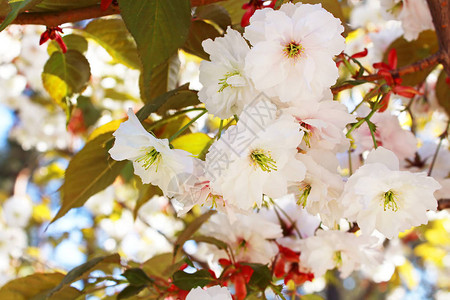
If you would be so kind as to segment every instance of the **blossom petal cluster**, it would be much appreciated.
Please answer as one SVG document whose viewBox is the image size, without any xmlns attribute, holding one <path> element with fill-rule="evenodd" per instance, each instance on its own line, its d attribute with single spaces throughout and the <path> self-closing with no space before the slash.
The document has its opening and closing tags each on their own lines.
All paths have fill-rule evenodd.
<svg viewBox="0 0 450 300">
<path fill-rule="evenodd" d="M 344 214 L 348 220 L 357 222 L 363 234 L 371 234 L 375 229 L 388 238 L 393 238 L 399 233 L 412 227 L 427 223 L 428 219 L 426 214 L 427 210 L 436 210 L 437 202 L 433 193 L 441 187 L 437 181 L 425 173 L 415 173 L 399 170 L 399 160 L 394 153 L 382 147 L 378 147 L 376 150 L 372 150 L 366 160 L 365 165 L 359 168 L 349 179 L 344 188 L 341 201 L 347 209 Z"/>
<path fill-rule="evenodd" d="M 128 110 L 128 120 L 124 122 L 120 125 L 119 129 L 114 132 L 115 142 L 113 146 L 109 151 L 112 158 L 119 161 L 124 160 L 129 160 L 133 162 L 134 172 L 141 178 L 143 183 L 151 183 L 160 187 L 163 191 L 167 191 L 171 179 L 178 174 L 188 172 L 192 173 L 193 165 L 192 154 L 183 150 L 175 149 L 170 149 L 168 139 L 159 139 L 147 132 L 131 109 Z"/>
<path fill-rule="evenodd" d="M 345 49 L 344 39 L 341 35 L 344 29 L 339 19 L 334 18 L 332 14 L 323 9 L 320 5 L 298 4 L 287 3 L 277 11 L 266 9 L 256 11 L 250 20 L 250 25 L 245 28 L 244 36 L 253 46 L 246 58 L 246 69 L 249 76 L 253 81 L 256 88 L 271 97 L 278 97 L 282 102 L 299 101 L 308 101 L 322 97 L 325 90 L 335 83 L 338 76 L 337 69 L 333 60 L 333 56 L 338 54 Z"/>
<path fill-rule="evenodd" d="M 259 263 L 266 264 L 270 262 L 277 253 L 277 246 L 269 241 L 269 240 L 278 238 L 282 236 L 282 230 L 279 224 L 270 221 L 263 218 L 258 214 L 240 215 L 236 215 L 236 219 L 232 222 L 225 214 L 215 214 L 200 230 L 203 235 L 212 236 L 228 244 L 234 253 L 236 261 Z M 208 246 L 213 256 L 213 260 L 217 261 L 221 258 L 228 258 L 226 254 L 223 250 L 219 250 L 214 246 Z"/>
<path fill-rule="evenodd" d="M 204 49 L 210 56 L 210 61 L 202 61 L 200 68 L 200 81 L 204 87 L 199 92 L 199 99 L 203 102 L 210 113 L 224 119 L 241 113 L 244 105 L 251 101 L 255 92 L 252 82 L 244 70 L 245 64 L 245 59 L 250 49 L 247 43 L 238 31 L 228 28 L 224 37 L 216 38 L 213 42 L 210 38 L 202 43 Z"/>
<path fill-rule="evenodd" d="M 270 7 L 256 10 L 242 34 L 228 27 L 223 37 L 201 43 L 210 60 L 201 62 L 199 98 L 211 115 L 221 118 L 220 128 L 198 159 L 187 152 L 171 148 L 167 139 L 159 139 L 145 129 L 132 111 L 128 112 L 128 118 L 115 133 L 115 145 L 108 151 L 114 160 L 132 160 L 135 172 L 144 182 L 159 186 L 180 216 L 197 206 L 200 211 L 211 209 L 218 211 L 199 230 L 200 234 L 220 240 L 228 246 L 226 251 L 210 244 L 200 244 L 207 252 L 210 266 L 226 259 L 230 264 L 255 263 L 277 266 L 275 275 L 299 284 L 337 268 L 344 278 L 360 268 L 371 268 L 378 263 L 381 244 L 373 235 L 392 240 L 405 230 L 428 222 L 427 211 L 436 210 L 437 202 L 434 194 L 442 186 L 427 174 L 400 170 L 400 165 L 415 154 L 417 141 L 414 135 L 401 127 L 397 117 L 388 111 L 378 113 L 376 104 L 372 105 L 372 111 L 363 117 L 349 112 L 346 106 L 332 97 L 330 89 L 338 77 L 338 68 L 334 60 L 345 48 L 342 23 L 319 5 L 286 3 L 276 10 Z M 196 288 L 187 296 L 208 299 L 228 299 L 226 288 L 213 287 L 208 289 Z M 352 224 L 358 233 L 340 231 L 341 224 Z M 338 158 L 345 154 L 348 158 L 348 166 L 340 165 Z"/>
<path fill-rule="evenodd" d="M 303 138 L 298 124 L 289 115 L 284 115 L 258 131 L 253 131 L 243 120 L 229 130 L 216 144 L 206 157 L 207 169 L 217 172 L 215 178 L 211 178 L 211 187 L 223 196 L 229 204 L 243 210 L 250 210 L 255 205 L 261 207 L 263 194 L 273 198 L 281 197 L 287 194 L 288 182 L 303 180 L 305 172 L 303 164 L 296 159 L 297 147 Z M 221 154 L 225 152 L 228 166 L 220 170 L 215 158 Z M 238 147 L 242 140 L 248 141 L 245 148 Z M 242 139 L 235 139 L 233 132 L 241 133 Z"/>
<path fill-rule="evenodd" d="M 300 259 L 304 265 L 310 268 L 316 276 L 323 276 L 327 270 L 338 268 L 342 278 L 348 277 L 353 271 L 359 269 L 361 265 L 366 265 L 370 266 L 377 265 L 380 253 L 376 248 L 377 243 L 377 239 L 372 237 L 364 236 L 359 237 L 352 233 L 333 230 L 326 231 L 322 230 L 318 230 L 315 236 L 302 240 L 300 248 L 301 252 Z"/>
</svg>

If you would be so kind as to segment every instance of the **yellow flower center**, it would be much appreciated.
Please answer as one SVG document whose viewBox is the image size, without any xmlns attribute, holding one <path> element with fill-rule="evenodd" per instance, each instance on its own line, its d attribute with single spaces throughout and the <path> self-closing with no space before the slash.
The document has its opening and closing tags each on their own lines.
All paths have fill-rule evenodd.
<svg viewBox="0 0 450 300">
<path fill-rule="evenodd" d="M 147 148 L 144 155 L 136 159 L 135 162 L 140 163 L 141 163 L 144 169 L 148 170 L 152 165 L 156 164 L 156 170 L 157 172 L 158 165 L 161 158 L 161 154 L 153 147 L 149 147 L 151 148 Z"/>
<path fill-rule="evenodd" d="M 342 264 L 342 255 L 341 251 L 336 251 L 334 255 L 334 260 L 336 264 L 337 267 L 340 267 Z"/>
<path fill-rule="evenodd" d="M 231 77 L 236 75 L 240 75 L 241 74 L 237 71 L 233 71 L 235 72 L 229 72 L 224 75 L 224 78 L 220 79 L 219 82 L 219 88 L 218 92 L 222 92 L 225 88 L 229 87 L 233 87 L 232 85 L 227 82 L 227 80 Z"/>
<path fill-rule="evenodd" d="M 262 170 L 266 172 L 277 171 L 277 169 L 276 162 L 271 158 L 270 153 L 266 152 L 262 150 L 254 150 L 250 155 L 250 157 L 254 164 L 255 165 L 257 164 Z"/>
<path fill-rule="evenodd" d="M 307 199 L 311 191 L 311 187 L 308 183 L 307 185 L 299 188 L 300 194 L 298 201 L 297 200 L 297 205 L 302 205 L 302 206 L 304 209 L 307 203 Z"/>
<path fill-rule="evenodd" d="M 398 206 L 396 202 L 396 200 L 398 200 L 397 196 L 391 189 L 383 194 L 383 198 L 384 210 L 385 211 L 388 209 L 394 212 L 395 212 L 398 210 Z"/>
<path fill-rule="evenodd" d="M 291 42 L 286 45 L 285 45 L 283 50 L 285 55 L 289 58 L 296 58 L 300 56 L 301 56 L 304 51 L 304 48 L 298 43 L 294 41 L 291 41 Z"/>
</svg>

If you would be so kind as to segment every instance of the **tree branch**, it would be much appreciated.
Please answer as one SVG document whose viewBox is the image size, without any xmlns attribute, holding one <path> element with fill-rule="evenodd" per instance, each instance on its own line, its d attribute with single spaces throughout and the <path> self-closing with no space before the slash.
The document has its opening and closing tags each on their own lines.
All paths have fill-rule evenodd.
<svg viewBox="0 0 450 300">
<path fill-rule="evenodd" d="M 437 65 L 444 56 L 442 52 L 438 51 L 438 52 L 426 58 L 409 65 L 399 68 L 390 72 L 393 77 L 399 77 L 419 71 L 431 66 Z M 363 76 L 355 78 L 357 80 L 365 80 L 368 82 L 372 82 L 378 80 L 383 79 L 383 76 L 376 74 L 371 75 Z M 341 91 L 355 87 L 351 84 L 343 84 L 343 85 L 332 87 L 331 90 L 333 94 L 337 94 Z"/>
<path fill-rule="evenodd" d="M 90 6 L 71 10 L 50 12 L 26 12 L 19 14 L 12 24 L 31 25 L 44 25 L 50 27 L 58 26 L 64 23 L 74 22 L 111 15 L 117 14 L 121 13 L 117 5 L 112 5 L 106 10 L 101 10 L 99 5 Z M 191 0 L 191 6 L 200 6 L 213 3 L 224 0 Z M 4 17 L 0 17 L 0 23 L 4 21 Z"/>
<path fill-rule="evenodd" d="M 428 5 L 432 16 L 433 22 L 438 39 L 440 51 L 443 54 L 440 58 L 439 62 L 443 64 L 445 70 L 448 76 L 450 76 L 450 12 L 450 5 L 449 0 L 427 0 Z"/>
<path fill-rule="evenodd" d="M 120 12 L 118 6 L 112 5 L 105 11 L 101 10 L 99 5 L 94 5 L 96 6 L 92 6 L 69 10 L 65 11 L 51 12 L 36 13 L 32 12 L 28 13 L 20 13 L 17 17 L 12 23 L 13 24 L 32 25 L 30 24 L 39 25 L 44 25 L 49 27 L 53 27 L 58 26 L 64 23 L 75 22 L 87 19 L 97 18 L 99 17 L 117 14 L 121 13 Z M 0 18 L 1 23 L 4 18 Z"/>
<path fill-rule="evenodd" d="M 450 207 L 450 199 L 440 199 L 438 202 L 438 206 L 437 210 L 440 211 L 440 210 L 449 209 Z"/>
</svg>

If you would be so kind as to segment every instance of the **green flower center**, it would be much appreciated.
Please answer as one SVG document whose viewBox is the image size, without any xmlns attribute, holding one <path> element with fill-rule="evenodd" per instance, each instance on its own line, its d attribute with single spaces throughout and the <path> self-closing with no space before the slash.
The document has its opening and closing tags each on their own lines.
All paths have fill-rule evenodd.
<svg viewBox="0 0 450 300">
<path fill-rule="evenodd" d="M 285 55 L 289 58 L 295 58 L 299 56 L 304 52 L 304 48 L 298 43 L 294 41 L 291 41 L 289 44 L 285 45 L 285 46 L 283 50 Z"/>
<path fill-rule="evenodd" d="M 334 255 L 334 260 L 336 264 L 337 268 L 338 267 L 342 265 L 342 255 L 341 251 L 336 251 Z"/>
<path fill-rule="evenodd" d="M 391 189 L 383 194 L 384 210 L 385 211 L 388 209 L 394 212 L 395 212 L 398 210 L 398 206 L 396 202 L 396 200 L 398 200 L 396 195 Z"/>
<path fill-rule="evenodd" d="M 231 77 L 236 75 L 240 75 L 241 74 L 237 71 L 233 71 L 235 72 L 229 72 L 224 75 L 224 78 L 220 79 L 219 82 L 219 88 L 218 92 L 222 92 L 225 88 L 230 87 L 234 87 L 228 83 L 227 80 Z"/>
<path fill-rule="evenodd" d="M 271 157 L 269 153 L 265 153 L 264 151 L 260 150 L 255 150 L 251 153 L 250 157 L 253 162 L 258 165 L 262 170 L 266 172 L 277 171 L 277 168 L 276 163 Z"/>
<path fill-rule="evenodd" d="M 158 165 L 161 158 L 161 154 L 153 147 L 149 147 L 146 151 L 144 155 L 135 160 L 135 162 L 140 163 L 141 163 L 144 169 L 148 170 L 152 165 L 156 164 L 156 170 L 157 172 Z"/>
<path fill-rule="evenodd" d="M 302 205 L 302 206 L 304 209 L 307 203 L 307 199 L 311 191 L 311 187 L 308 183 L 308 185 L 299 188 L 300 194 L 299 198 L 297 202 L 297 205 Z"/>
<path fill-rule="evenodd" d="M 308 147 L 311 147 L 310 143 L 311 135 L 311 127 L 310 125 L 303 122 L 300 122 L 300 126 L 304 133 L 303 139 Z"/>
</svg>

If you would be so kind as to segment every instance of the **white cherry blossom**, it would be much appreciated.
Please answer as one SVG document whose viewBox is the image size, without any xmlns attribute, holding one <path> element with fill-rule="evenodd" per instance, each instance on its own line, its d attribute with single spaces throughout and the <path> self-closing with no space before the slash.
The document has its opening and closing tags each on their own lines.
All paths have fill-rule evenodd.
<svg viewBox="0 0 450 300">
<path fill-rule="evenodd" d="M 199 99 L 203 102 L 210 113 L 220 118 L 225 119 L 240 114 L 245 104 L 249 103 L 255 96 L 255 91 L 252 82 L 246 75 L 244 70 L 245 58 L 250 49 L 247 43 L 238 31 L 234 30 L 229 27 L 224 37 L 217 38 L 213 41 L 210 39 L 203 41 L 202 45 L 204 49 L 210 56 L 211 61 L 202 61 L 200 68 L 200 81 L 203 87 L 199 92 Z"/>
<path fill-rule="evenodd" d="M 119 128 L 112 134 L 116 137 L 114 145 L 109 151 L 112 158 L 119 161 L 124 160 L 129 160 L 133 162 L 134 172 L 141 178 L 143 183 L 157 185 L 165 192 L 172 178 L 181 173 L 192 173 L 193 169 L 193 161 L 190 153 L 179 149 L 170 149 L 168 139 L 158 139 L 144 129 L 130 107 L 128 113 L 128 120 L 121 124 Z"/>
<path fill-rule="evenodd" d="M 356 121 L 355 117 L 347 112 L 347 108 L 342 104 L 336 101 L 327 100 L 319 102 L 308 102 L 292 103 L 291 106 L 283 111 L 293 115 L 300 124 L 301 128 L 305 132 L 302 144 L 302 149 L 317 148 L 333 150 L 337 147 L 342 150 L 348 149 L 349 142 L 344 133 L 345 125 Z"/>
<path fill-rule="evenodd" d="M 363 265 L 377 265 L 380 254 L 376 248 L 377 243 L 377 239 L 373 237 L 363 236 L 357 236 L 353 233 L 334 230 L 325 231 L 323 230 L 318 230 L 315 236 L 301 240 L 300 249 L 301 254 L 300 259 L 301 263 L 306 267 L 310 268 L 316 277 L 323 276 L 327 270 L 331 270 L 335 268 L 339 269 L 341 278 L 346 278 L 354 271 L 359 269 Z"/>
<path fill-rule="evenodd" d="M 11 227 L 25 227 L 28 223 L 31 217 L 33 209 L 33 205 L 31 200 L 28 196 L 24 195 L 25 196 L 18 196 L 16 195 L 11 197 L 4 202 L 2 206 L 2 213 L 7 225 Z"/>
<path fill-rule="evenodd" d="M 236 214 L 236 219 L 232 221 L 224 214 L 216 214 L 211 217 L 208 222 L 203 225 L 200 231 L 203 235 L 214 237 L 228 244 L 234 253 L 236 261 L 250 262 L 266 264 L 270 262 L 273 257 L 277 254 L 277 249 L 276 245 L 268 240 L 278 238 L 282 236 L 282 230 L 280 225 L 267 220 L 262 216 L 254 213 L 247 215 Z M 221 258 L 228 258 L 225 251 L 218 250 L 216 246 L 208 245 L 215 261 Z"/>
<path fill-rule="evenodd" d="M 261 206 L 263 193 L 274 199 L 287 194 L 287 186 L 289 181 L 300 181 L 304 179 L 305 169 L 302 163 L 296 159 L 297 148 L 303 135 L 298 125 L 290 115 L 282 115 L 279 119 L 267 124 L 256 132 L 248 122 L 241 119 L 236 126 L 230 127 L 220 140 L 213 145 L 206 157 L 206 168 L 210 175 L 211 186 L 218 194 L 222 195 L 225 202 L 247 212 L 252 209 L 254 205 Z"/>
<path fill-rule="evenodd" d="M 267 8 L 256 11 L 250 20 L 250 25 L 245 28 L 244 36 L 253 46 L 246 58 L 245 70 L 254 83 L 256 88 L 271 97 L 279 97 L 282 102 L 297 101 L 310 101 L 319 100 L 325 90 L 334 84 L 338 76 L 338 71 L 332 56 L 339 54 L 345 47 L 345 41 L 341 34 L 344 29 L 339 19 L 334 18 L 332 14 L 323 9 L 320 5 L 298 4 L 286 3 L 277 11 Z"/>
<path fill-rule="evenodd" d="M 342 218 L 343 209 L 339 200 L 344 187 L 344 183 L 341 177 L 337 172 L 338 159 L 331 152 L 322 150 L 312 150 L 306 154 L 298 154 L 297 157 L 305 166 L 307 170 L 304 180 L 291 185 L 289 191 L 294 194 L 298 204 L 307 210 L 311 215 L 319 215 L 326 226 L 333 227 L 335 222 Z"/>
<path fill-rule="evenodd" d="M 415 226 L 428 223 L 428 219 L 426 214 L 427 210 L 437 210 L 437 201 L 432 194 L 440 188 L 440 184 L 434 179 L 423 173 L 413 173 L 406 171 L 399 171 L 399 162 L 394 153 L 382 147 L 378 147 L 376 150 L 372 150 L 368 156 L 364 165 L 357 170 L 349 179 L 345 186 L 341 201 L 346 208 L 344 215 L 351 221 L 356 221 L 363 234 L 371 234 L 375 229 L 390 239 L 396 236 L 401 232 Z"/>
</svg>

